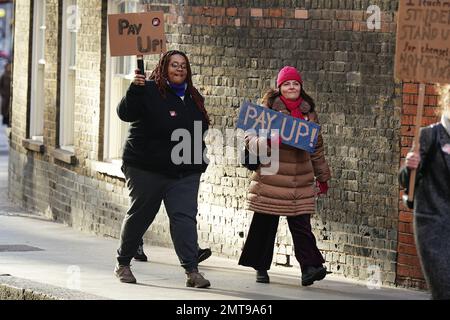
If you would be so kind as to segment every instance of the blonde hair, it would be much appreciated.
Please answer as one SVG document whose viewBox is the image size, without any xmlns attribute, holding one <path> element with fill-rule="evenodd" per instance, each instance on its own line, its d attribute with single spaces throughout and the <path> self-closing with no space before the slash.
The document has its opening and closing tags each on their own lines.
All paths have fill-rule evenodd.
<svg viewBox="0 0 450 320">
<path fill-rule="evenodd" d="M 450 118 L 450 85 L 438 85 L 438 91 L 440 95 L 439 104 L 441 106 L 441 110 L 442 114 Z"/>
</svg>

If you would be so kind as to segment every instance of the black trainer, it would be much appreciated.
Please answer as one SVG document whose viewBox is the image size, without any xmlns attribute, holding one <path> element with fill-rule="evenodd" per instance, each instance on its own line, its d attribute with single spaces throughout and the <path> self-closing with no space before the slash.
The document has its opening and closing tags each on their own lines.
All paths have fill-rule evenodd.
<svg viewBox="0 0 450 320">
<path fill-rule="evenodd" d="M 139 245 L 139 246 L 136 253 L 134 257 L 135 260 L 143 262 L 147 262 L 149 260 L 144 252 L 143 245 Z"/>
<path fill-rule="evenodd" d="M 259 283 L 270 283 L 270 279 L 267 270 L 257 270 L 256 273 L 256 282 Z"/>
<path fill-rule="evenodd" d="M 321 266 L 319 267 L 306 267 L 305 271 L 302 275 L 302 286 L 308 286 L 312 285 L 315 281 L 319 281 L 324 279 L 327 273 L 327 271 L 326 267 Z"/>
<path fill-rule="evenodd" d="M 211 256 L 212 254 L 212 252 L 210 248 L 207 248 L 203 249 L 199 248 L 198 253 L 198 263 L 199 263 L 205 260 Z"/>
</svg>

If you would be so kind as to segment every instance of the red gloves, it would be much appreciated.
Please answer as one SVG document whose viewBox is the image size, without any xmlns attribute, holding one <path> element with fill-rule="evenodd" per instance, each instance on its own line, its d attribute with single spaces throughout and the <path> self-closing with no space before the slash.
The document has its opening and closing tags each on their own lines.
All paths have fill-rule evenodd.
<svg viewBox="0 0 450 320">
<path fill-rule="evenodd" d="M 316 185 L 319 190 L 317 194 L 318 196 L 324 194 L 322 195 L 326 195 L 328 191 L 329 187 L 327 182 L 322 182 L 316 181 Z"/>
<path fill-rule="evenodd" d="M 278 145 L 281 145 L 282 143 L 282 138 L 277 134 L 272 134 L 268 139 L 268 143 L 269 147 L 274 143 L 278 141 Z"/>
</svg>

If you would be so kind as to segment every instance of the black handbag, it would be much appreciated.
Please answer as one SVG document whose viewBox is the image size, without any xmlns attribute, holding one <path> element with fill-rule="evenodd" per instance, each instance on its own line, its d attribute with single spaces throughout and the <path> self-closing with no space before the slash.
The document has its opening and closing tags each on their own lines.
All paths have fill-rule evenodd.
<svg viewBox="0 0 450 320">
<path fill-rule="evenodd" d="M 251 154 L 250 153 L 248 149 L 244 146 L 243 147 L 240 154 L 240 161 L 241 165 L 251 171 L 257 171 L 261 164 L 258 156 Z"/>
</svg>

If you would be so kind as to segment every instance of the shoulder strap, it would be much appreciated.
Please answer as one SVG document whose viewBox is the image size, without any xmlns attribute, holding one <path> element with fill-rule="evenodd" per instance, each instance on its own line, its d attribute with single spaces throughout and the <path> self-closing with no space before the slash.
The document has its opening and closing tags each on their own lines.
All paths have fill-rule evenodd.
<svg viewBox="0 0 450 320">
<path fill-rule="evenodd" d="M 431 139 L 430 144 L 431 145 L 427 146 L 427 150 L 417 171 L 416 180 L 415 184 L 418 185 L 422 179 L 425 171 L 430 161 L 430 155 L 434 155 L 432 154 L 435 153 L 437 137 L 437 125 L 432 125 L 431 128 Z M 407 188 L 406 191 L 407 193 L 409 188 Z M 409 176 L 410 172 L 408 172 Z"/>
<path fill-rule="evenodd" d="M 420 170 L 421 175 L 423 171 L 427 166 L 430 161 L 429 160 L 430 155 L 432 155 L 434 154 L 436 150 L 436 146 L 438 138 L 438 132 L 439 126 L 440 125 L 436 124 L 432 126 L 432 139 L 428 148 L 428 150 L 426 154 L 426 156 L 422 164 Z"/>
<path fill-rule="evenodd" d="M 432 127 L 432 145 L 430 149 L 430 150 L 434 152 L 437 146 L 438 140 L 438 133 L 440 125 L 441 124 L 437 124 Z"/>
<path fill-rule="evenodd" d="M 445 129 L 442 124 L 441 122 L 440 124 L 436 126 L 436 133 L 434 139 L 435 137 L 436 141 L 435 144 L 439 146 L 437 147 L 440 148 L 440 142 L 439 140 L 440 136 L 438 131 L 441 127 L 444 131 Z M 443 152 L 439 151 L 441 152 L 439 152 L 442 157 L 442 161 L 443 161 L 449 175 L 450 175 L 450 169 L 448 165 L 448 163 Z M 447 181 L 449 189 L 450 191 L 450 180 L 447 179 Z"/>
</svg>

